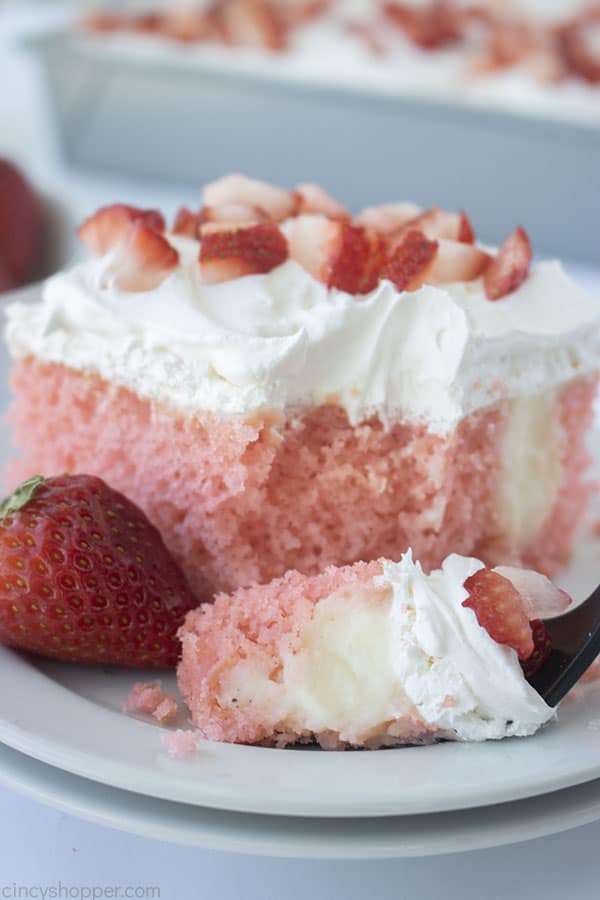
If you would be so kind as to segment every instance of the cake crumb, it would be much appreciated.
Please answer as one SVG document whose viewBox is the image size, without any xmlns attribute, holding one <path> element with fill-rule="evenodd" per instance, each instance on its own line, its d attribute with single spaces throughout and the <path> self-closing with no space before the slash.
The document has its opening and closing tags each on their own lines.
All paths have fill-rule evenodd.
<svg viewBox="0 0 600 900">
<path fill-rule="evenodd" d="M 163 692 L 160 680 L 151 682 L 136 682 L 122 708 L 123 712 L 128 713 L 136 712 L 151 715 L 161 724 L 167 724 L 175 719 L 179 710 L 178 702 L 174 694 Z"/>
<path fill-rule="evenodd" d="M 199 733 L 197 730 L 188 730 L 178 729 L 177 731 L 164 733 L 160 735 L 161 742 L 165 746 L 170 757 L 179 759 L 187 757 L 197 752 L 198 747 Z"/>
</svg>

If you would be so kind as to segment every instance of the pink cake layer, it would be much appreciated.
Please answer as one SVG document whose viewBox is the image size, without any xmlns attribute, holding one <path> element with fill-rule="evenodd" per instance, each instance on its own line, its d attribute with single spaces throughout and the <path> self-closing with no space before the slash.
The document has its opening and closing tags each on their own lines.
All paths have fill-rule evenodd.
<svg viewBox="0 0 600 900">
<path fill-rule="evenodd" d="M 275 710 L 261 703 L 237 708 L 233 699 L 228 704 L 223 697 L 223 682 L 229 670 L 240 663 L 268 674 L 269 679 L 277 682 L 281 668 L 280 650 L 283 642 L 293 652 L 302 628 L 311 618 L 316 604 L 346 585 L 364 585 L 382 572 L 382 562 L 375 561 L 339 568 L 330 567 L 322 574 L 310 578 L 293 571 L 267 585 L 238 590 L 232 595 L 219 595 L 213 604 L 205 604 L 190 613 L 181 629 L 182 657 L 178 669 L 178 681 L 181 693 L 190 710 L 197 737 L 208 740 L 283 746 L 315 740 L 325 749 L 342 749 L 347 745 L 336 732 L 283 731 Z M 427 742 L 435 739 L 435 730 L 423 720 L 407 698 L 404 710 L 399 710 L 386 735 L 379 732 L 374 743 L 365 742 L 366 747 Z"/>
<path fill-rule="evenodd" d="M 188 419 L 97 377 L 29 358 L 15 363 L 11 381 L 16 394 L 10 417 L 21 456 L 8 471 L 11 484 L 36 472 L 82 471 L 97 474 L 138 503 L 160 530 L 200 598 L 279 577 L 291 568 L 313 575 L 328 566 L 384 557 L 396 559 L 410 546 L 426 570 L 439 566 L 449 552 L 477 556 L 489 565 L 522 563 L 551 575 L 569 558 L 575 529 L 584 510 L 590 488 L 583 477 L 588 461 L 584 441 L 595 391 L 594 380 L 576 379 L 561 390 L 560 410 L 566 436 L 561 490 L 543 530 L 519 547 L 503 529 L 498 512 L 502 447 L 507 405 L 505 401 L 466 417 L 450 438 L 432 434 L 422 426 L 398 424 L 386 431 L 377 417 L 353 427 L 337 405 L 318 406 L 295 418 L 258 416 L 252 421 L 201 413 Z"/>
</svg>

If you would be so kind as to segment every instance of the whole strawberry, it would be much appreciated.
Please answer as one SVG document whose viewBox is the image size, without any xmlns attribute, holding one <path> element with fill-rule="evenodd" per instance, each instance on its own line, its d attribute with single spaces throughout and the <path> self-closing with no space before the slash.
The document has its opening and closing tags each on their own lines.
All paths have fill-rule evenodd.
<svg viewBox="0 0 600 900">
<path fill-rule="evenodd" d="M 136 505 L 95 476 L 80 474 L 47 478 L 35 476 L 22 483 L 0 506 L 0 641 L 25 650 L 64 660 L 157 668 L 175 665 L 178 655 L 177 631 L 187 611 L 197 605 L 184 577 L 165 546 L 159 532 Z"/>
</svg>

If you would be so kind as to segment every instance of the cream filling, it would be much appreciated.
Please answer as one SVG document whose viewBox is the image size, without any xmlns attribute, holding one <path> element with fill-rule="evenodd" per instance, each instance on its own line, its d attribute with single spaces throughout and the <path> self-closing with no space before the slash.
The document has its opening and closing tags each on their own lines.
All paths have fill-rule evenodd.
<svg viewBox="0 0 600 900">
<path fill-rule="evenodd" d="M 517 397 L 510 400 L 502 456 L 503 462 L 502 489 L 500 495 L 500 507 L 501 519 L 505 528 L 517 544 L 522 546 L 535 538 L 550 515 L 557 500 L 562 478 L 565 435 L 560 420 L 559 390 L 554 389 L 533 395 Z"/>
<path fill-rule="evenodd" d="M 463 586 L 465 579 L 483 565 L 479 561 L 454 555 L 447 558 L 442 569 L 425 575 L 408 552 L 398 564 L 385 562 L 383 574 L 368 585 L 348 585 L 320 601 L 292 643 L 289 636 L 281 639 L 274 664 L 272 655 L 258 655 L 240 662 L 222 677 L 218 701 L 223 709 L 249 710 L 272 724 L 273 732 L 332 732 L 351 744 L 408 741 L 429 731 L 435 736 L 461 740 L 479 740 L 531 734 L 554 714 L 525 680 L 514 650 L 496 643 L 478 623 L 474 612 L 461 605 L 467 594 Z M 420 732 L 415 723 L 424 725 Z"/>
</svg>

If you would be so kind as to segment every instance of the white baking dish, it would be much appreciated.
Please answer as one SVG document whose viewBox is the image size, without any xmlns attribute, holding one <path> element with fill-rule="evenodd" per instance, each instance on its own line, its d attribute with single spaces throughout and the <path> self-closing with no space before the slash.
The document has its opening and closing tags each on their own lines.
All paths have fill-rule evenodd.
<svg viewBox="0 0 600 900">
<path fill-rule="evenodd" d="M 600 223 L 600 118 L 533 116 L 501 108 L 484 109 L 477 101 L 382 91 L 371 84 L 330 84 L 286 69 L 278 78 L 273 63 L 257 65 L 244 53 L 226 62 L 221 54 L 133 52 L 129 43 L 84 39 L 69 31 L 60 31 L 31 41 L 44 64 L 64 155 L 73 164 L 198 185 L 227 171 L 240 171 L 287 185 L 309 179 L 321 182 L 352 207 L 395 198 L 468 210 L 480 235 L 491 243 L 500 240 L 518 221 L 533 233 L 538 251 L 597 261 Z"/>
</svg>

